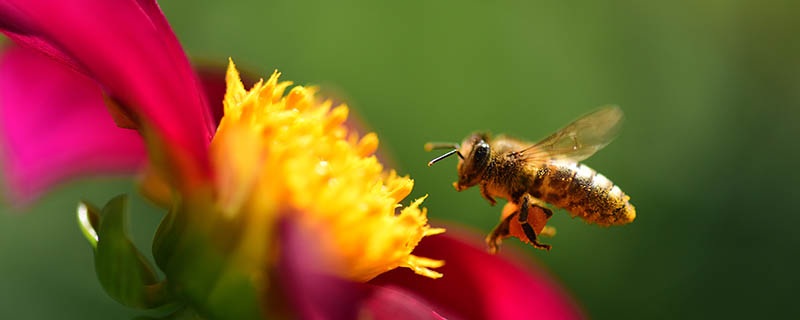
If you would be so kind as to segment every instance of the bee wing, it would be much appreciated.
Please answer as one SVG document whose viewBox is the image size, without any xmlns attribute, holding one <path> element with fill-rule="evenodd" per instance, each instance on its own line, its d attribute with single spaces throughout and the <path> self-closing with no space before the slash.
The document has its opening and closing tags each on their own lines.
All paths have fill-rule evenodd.
<svg viewBox="0 0 800 320">
<path fill-rule="evenodd" d="M 621 126 L 623 118 L 623 111 L 618 106 L 607 106 L 584 116 L 539 142 L 519 152 L 525 160 L 544 163 L 554 160 L 564 160 L 577 162 L 586 159 L 611 142 L 616 136 Z"/>
</svg>

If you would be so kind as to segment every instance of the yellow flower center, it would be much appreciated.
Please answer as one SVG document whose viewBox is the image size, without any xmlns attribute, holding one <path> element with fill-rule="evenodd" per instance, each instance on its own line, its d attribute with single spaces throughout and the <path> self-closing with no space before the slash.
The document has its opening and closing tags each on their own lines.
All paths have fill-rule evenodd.
<svg viewBox="0 0 800 320">
<path fill-rule="evenodd" d="M 393 170 L 387 173 L 373 154 L 378 145 L 378 137 L 373 132 L 361 137 L 343 125 L 349 112 L 346 105 L 333 106 L 332 101 L 321 101 L 315 97 L 316 89 L 297 86 L 284 95 L 291 82 L 278 82 L 279 73 L 275 72 L 267 81 L 259 81 L 249 91 L 245 90 L 232 60 L 227 71 L 227 90 L 224 102 L 224 115 L 211 145 L 212 160 L 217 176 L 218 201 L 224 213 L 232 216 L 246 214 L 263 216 L 262 221 L 274 221 L 281 214 L 291 214 L 306 233 L 314 236 L 316 242 L 309 245 L 319 249 L 323 259 L 332 266 L 334 274 L 357 281 L 365 281 L 397 267 L 407 267 L 424 276 L 438 278 L 441 274 L 429 269 L 441 266 L 444 262 L 415 256 L 410 253 L 424 236 L 440 233 L 445 230 L 431 227 L 427 224 L 426 210 L 418 207 L 423 199 L 418 199 L 403 207 L 399 204 L 412 190 L 414 180 L 399 176 Z"/>
</svg>

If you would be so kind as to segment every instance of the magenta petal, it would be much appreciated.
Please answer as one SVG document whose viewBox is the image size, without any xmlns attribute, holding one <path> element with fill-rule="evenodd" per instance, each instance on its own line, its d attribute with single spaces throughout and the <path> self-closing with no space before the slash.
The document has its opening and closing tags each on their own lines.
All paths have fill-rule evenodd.
<svg viewBox="0 0 800 320">
<path fill-rule="evenodd" d="M 480 319 L 579 319 L 584 318 L 579 308 L 557 283 L 542 270 L 532 265 L 524 265 L 514 261 L 509 256 L 488 254 L 480 241 L 465 241 L 466 237 L 453 237 L 454 232 L 448 228 L 448 233 L 425 238 L 415 250 L 414 255 L 446 260 L 445 266 L 436 270 L 443 273 L 445 277 L 438 279 L 429 279 L 416 275 L 404 268 L 399 268 L 381 275 L 369 282 L 376 285 L 402 287 L 421 296 L 434 305 L 440 307 L 436 311 L 447 318 Z"/>
<path fill-rule="evenodd" d="M 79 175 L 135 172 L 145 160 L 145 149 L 137 131 L 117 128 L 104 105 L 101 90 L 92 80 L 33 50 L 19 47 L 11 47 L 0 57 L 0 138 L 2 142 L 2 156 L 8 188 L 18 202 L 32 199 L 54 184 Z"/>
<path fill-rule="evenodd" d="M 168 145 L 167 152 L 179 152 L 173 155 L 188 174 L 209 175 L 207 147 L 215 128 L 200 84 L 178 42 L 158 6 L 153 0 L 120 0 L 112 1 L 90 0 L 52 1 L 40 0 L 2 0 L 0 4 L 0 29 L 17 43 L 36 49 L 95 80 L 103 89 L 155 128 Z"/>
<path fill-rule="evenodd" d="M 361 308 L 361 314 L 369 314 L 365 318 L 369 319 L 384 320 L 401 320 L 406 319 L 410 320 L 423 319 L 446 319 L 434 311 L 435 308 L 422 299 L 403 288 L 386 286 L 377 286 L 366 284 L 358 284 L 368 289 L 368 295 L 360 302 Z"/>
<path fill-rule="evenodd" d="M 208 101 L 214 123 L 219 124 L 220 121 L 224 114 L 223 102 L 225 93 L 227 89 L 225 79 L 225 68 L 221 66 L 218 68 L 207 67 L 197 68 L 197 72 L 199 77 Z"/>
</svg>

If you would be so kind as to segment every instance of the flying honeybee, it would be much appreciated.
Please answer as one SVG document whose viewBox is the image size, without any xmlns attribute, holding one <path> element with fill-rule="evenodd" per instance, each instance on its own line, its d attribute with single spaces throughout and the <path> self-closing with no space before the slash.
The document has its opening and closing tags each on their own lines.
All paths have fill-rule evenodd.
<svg viewBox="0 0 800 320">
<path fill-rule="evenodd" d="M 623 113 L 617 106 L 608 106 L 586 115 L 537 143 L 526 142 L 503 135 L 491 138 L 487 133 L 475 133 L 463 140 L 461 144 L 447 143 L 426 143 L 425 150 L 448 148 L 452 150 L 430 161 L 429 166 L 454 154 L 460 158 L 458 165 L 458 181 L 453 184 L 457 191 L 462 191 L 478 184 L 482 195 L 492 205 L 496 204 L 495 197 L 506 199 L 516 210 L 503 219 L 486 238 L 490 251 L 496 252 L 501 240 L 513 234 L 514 224 L 518 224 L 526 240 L 538 248 L 549 250 L 551 246 L 537 242 L 537 233 L 541 233 L 545 223 L 552 215 L 552 211 L 544 206 L 544 202 L 566 210 L 588 222 L 605 226 L 626 224 L 633 221 L 636 215 L 634 206 L 628 202 L 630 198 L 603 175 L 578 162 L 588 158 L 613 140 L 622 123 Z M 538 213 L 545 215 L 537 220 L 541 222 L 536 231 L 530 216 Z"/>
</svg>

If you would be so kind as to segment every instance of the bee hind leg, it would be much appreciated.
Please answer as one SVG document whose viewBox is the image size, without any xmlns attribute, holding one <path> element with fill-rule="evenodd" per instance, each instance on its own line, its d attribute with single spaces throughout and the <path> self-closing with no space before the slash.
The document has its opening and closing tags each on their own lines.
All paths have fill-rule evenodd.
<svg viewBox="0 0 800 320">
<path fill-rule="evenodd" d="M 502 239 L 510 237 L 510 222 L 516 217 L 517 213 L 513 213 L 507 217 L 502 220 L 485 239 L 490 253 L 494 254 L 498 252 Z"/>
<path fill-rule="evenodd" d="M 529 197 L 530 202 L 531 206 L 537 207 L 541 208 L 544 212 L 546 216 L 547 219 L 551 218 L 553 214 L 552 210 L 548 208 L 546 203 L 543 201 L 537 198 L 533 197 Z M 547 226 L 544 227 L 547 228 Z"/>
<path fill-rule="evenodd" d="M 532 226 L 528 223 L 527 219 L 530 206 L 530 196 L 526 194 L 522 197 L 522 204 L 519 209 L 518 214 L 518 220 L 525 234 L 528 239 L 536 248 L 543 249 L 548 251 L 552 248 L 550 245 L 539 243 L 537 240 L 537 236 Z M 542 207 L 548 215 L 548 217 L 552 215 L 552 211 L 546 208 Z"/>
</svg>

